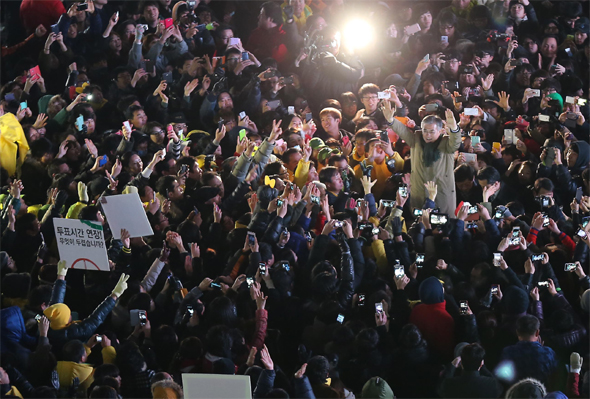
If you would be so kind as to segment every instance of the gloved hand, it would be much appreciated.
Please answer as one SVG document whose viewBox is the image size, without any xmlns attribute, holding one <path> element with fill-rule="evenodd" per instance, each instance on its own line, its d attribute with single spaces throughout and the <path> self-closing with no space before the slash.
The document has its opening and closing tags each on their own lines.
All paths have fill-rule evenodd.
<svg viewBox="0 0 590 399">
<path fill-rule="evenodd" d="M 367 167 L 366 160 L 363 160 L 360 164 L 361 169 L 364 176 L 371 177 L 371 173 L 373 168 L 373 165 L 368 165 Z"/>
<path fill-rule="evenodd" d="M 288 5 L 283 8 L 283 12 L 285 13 L 286 19 L 284 20 L 289 21 L 292 19 L 293 19 L 294 13 L 294 11 L 293 6 Z"/>
<path fill-rule="evenodd" d="M 79 201 L 84 203 L 88 203 L 89 197 L 88 198 L 87 186 L 81 181 L 79 182 L 78 183 L 78 191 Z"/>
<path fill-rule="evenodd" d="M 580 373 L 582 366 L 583 362 L 583 358 L 577 352 L 573 352 L 570 356 L 570 372 L 575 373 Z"/>
<path fill-rule="evenodd" d="M 120 277 L 120 278 L 112 292 L 112 296 L 113 295 L 120 297 L 123 293 L 128 287 L 127 280 L 129 279 L 129 275 L 123 274 Z"/>
<path fill-rule="evenodd" d="M 66 276 L 68 269 L 67 264 L 65 260 L 60 260 L 57 265 L 58 271 L 57 270 L 58 277 L 61 276 Z"/>
</svg>

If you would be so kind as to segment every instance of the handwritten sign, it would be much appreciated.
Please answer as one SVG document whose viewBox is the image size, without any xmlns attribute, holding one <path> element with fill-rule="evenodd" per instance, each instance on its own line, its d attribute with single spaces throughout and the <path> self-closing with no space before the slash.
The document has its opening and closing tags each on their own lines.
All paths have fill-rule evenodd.
<svg viewBox="0 0 590 399">
<path fill-rule="evenodd" d="M 90 270 L 110 271 L 107 252 L 107 247 L 104 239 L 103 226 L 96 222 L 74 219 L 68 219 L 54 218 L 54 226 L 58 249 L 61 260 L 65 260 L 70 268 Z"/>
</svg>

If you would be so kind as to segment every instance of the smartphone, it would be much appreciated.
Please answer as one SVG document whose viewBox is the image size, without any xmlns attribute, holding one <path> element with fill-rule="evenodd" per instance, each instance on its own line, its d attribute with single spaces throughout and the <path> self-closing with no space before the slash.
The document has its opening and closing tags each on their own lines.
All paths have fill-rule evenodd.
<svg viewBox="0 0 590 399">
<path fill-rule="evenodd" d="M 566 96 L 565 103 L 572 104 L 573 104 L 577 101 L 575 101 L 575 97 L 571 96 Z"/>
<path fill-rule="evenodd" d="M 166 81 L 166 83 L 170 84 L 173 83 L 173 73 L 171 72 L 166 72 L 162 74 L 162 79 Z"/>
<path fill-rule="evenodd" d="M 84 119 L 82 115 L 79 115 L 76 120 L 75 124 L 79 132 L 83 130 L 84 123 Z"/>
<path fill-rule="evenodd" d="M 550 122 L 550 116 L 548 115 L 539 114 L 538 116 L 538 120 L 541 122 Z"/>
<path fill-rule="evenodd" d="M 291 76 L 287 76 L 289 77 L 284 77 L 283 82 L 286 85 L 293 85 L 294 83 L 294 78 Z"/>
<path fill-rule="evenodd" d="M 430 215 L 430 224 L 433 225 L 443 225 L 447 223 L 448 219 L 448 214 L 432 213 Z"/>
<path fill-rule="evenodd" d="M 587 216 L 582 218 L 582 227 L 585 228 L 588 224 L 590 220 L 590 216 Z"/>
<path fill-rule="evenodd" d="M 167 18 L 163 20 L 164 24 L 164 28 L 167 29 L 174 25 L 174 21 L 173 18 Z"/>
<path fill-rule="evenodd" d="M 275 110 L 280 106 L 281 102 L 280 100 L 275 100 L 271 101 L 268 101 L 267 104 L 270 109 L 270 110 L 274 111 Z"/>
<path fill-rule="evenodd" d="M 419 24 L 417 22 L 416 24 L 408 26 L 406 29 L 406 31 L 408 35 L 412 35 L 422 30 Z"/>
<path fill-rule="evenodd" d="M 59 24 L 56 23 L 56 24 L 51 25 L 51 32 L 57 34 L 59 34 L 60 30 L 59 28 Z"/>
<path fill-rule="evenodd" d="M 260 262 L 259 265 L 260 275 L 265 275 L 266 273 L 266 264 L 262 262 Z"/>
<path fill-rule="evenodd" d="M 82 4 L 78 4 L 76 8 L 78 12 L 79 11 L 84 11 L 88 9 L 88 3 L 80 3 Z"/>
<path fill-rule="evenodd" d="M 293 106 L 288 106 L 288 114 L 291 115 L 295 115 L 295 107 Z"/>
<path fill-rule="evenodd" d="M 21 102 L 20 105 L 20 109 L 23 110 L 27 108 L 28 108 L 28 106 L 27 101 L 23 101 L 25 102 Z"/>
<path fill-rule="evenodd" d="M 395 261 L 398 263 L 394 266 L 394 273 L 395 279 L 399 280 L 400 279 L 404 277 L 405 273 L 404 266 L 400 264 L 399 265 L 399 261 Z"/>
<path fill-rule="evenodd" d="M 343 222 L 339 220 L 336 220 L 334 223 L 334 227 L 337 228 L 341 228 L 343 226 Z"/>
<path fill-rule="evenodd" d="M 577 265 L 576 263 L 566 263 L 564 267 L 564 271 L 571 272 L 569 271 L 574 271 L 576 269 Z"/>
<path fill-rule="evenodd" d="M 100 335 L 99 334 L 96 338 L 96 342 L 99 343 L 101 343 L 103 341 L 103 337 Z"/>
<path fill-rule="evenodd" d="M 251 277 L 247 277 L 246 279 L 247 287 L 249 288 L 253 285 L 254 279 Z"/>
<path fill-rule="evenodd" d="M 493 256 L 493 266 L 498 267 L 499 267 L 502 259 L 502 254 L 500 253 L 494 253 Z"/>
<path fill-rule="evenodd" d="M 211 282 L 210 285 L 211 288 L 217 289 L 221 289 L 221 284 L 215 282 Z"/>
<path fill-rule="evenodd" d="M 391 98 L 391 94 L 387 92 L 378 92 L 378 99 L 387 99 Z"/>
<path fill-rule="evenodd" d="M 139 319 L 139 323 L 141 326 L 145 326 L 147 322 L 147 316 L 146 311 L 140 310 L 138 314 Z"/>
<path fill-rule="evenodd" d="M 313 237 L 312 237 L 310 232 L 305 232 L 304 235 L 306 239 L 306 241 L 311 243 L 313 239 Z"/>
<path fill-rule="evenodd" d="M 282 207 L 284 203 L 284 201 L 280 199 L 277 199 L 277 200 L 276 204 L 277 208 Z"/>
<path fill-rule="evenodd" d="M 423 268 L 424 263 L 425 259 L 425 254 L 423 253 L 417 253 L 416 256 L 415 263 L 418 269 L 419 268 Z"/>
<path fill-rule="evenodd" d="M 288 261 L 283 261 L 281 262 L 281 266 L 286 272 L 290 271 L 290 265 Z"/>
<path fill-rule="evenodd" d="M 382 313 L 383 311 L 383 305 L 380 301 L 379 303 L 375 303 L 375 309 L 376 313 Z"/>
<path fill-rule="evenodd" d="M 38 323 L 40 321 L 43 316 L 39 314 L 38 313 L 35 317 L 35 319 Z"/>
<path fill-rule="evenodd" d="M 585 106 L 586 105 L 588 100 L 587 99 L 579 98 L 577 104 L 577 105 L 581 106 Z"/>
<path fill-rule="evenodd" d="M 494 295 L 498 294 L 498 286 L 499 285 L 495 284 L 491 286 L 491 294 Z"/>
<path fill-rule="evenodd" d="M 426 104 L 425 107 L 425 111 L 428 112 L 436 112 L 438 109 L 438 104 L 434 103 L 435 104 Z"/>
<path fill-rule="evenodd" d="M 194 314 L 194 310 L 192 305 L 187 305 L 187 309 L 186 309 L 189 316 L 190 317 L 192 317 Z"/>
<path fill-rule="evenodd" d="M 550 197 L 546 196 L 538 196 L 534 198 L 541 206 L 542 208 L 546 208 L 550 207 L 550 202 L 551 204 Z"/>
<path fill-rule="evenodd" d="M 393 208 L 395 205 L 395 201 L 393 200 L 380 200 L 380 205 L 384 205 L 382 206 L 388 208 Z"/>
<path fill-rule="evenodd" d="M 340 314 L 338 314 L 337 318 L 337 322 L 341 324 L 343 323 L 344 319 L 344 315 Z"/>
<path fill-rule="evenodd" d="M 386 130 L 379 130 L 380 140 L 386 143 L 390 142 L 389 141 L 388 131 Z"/>
<path fill-rule="evenodd" d="M 311 195 L 311 202 L 317 205 L 321 204 L 320 203 L 320 198 L 319 196 Z"/>
<path fill-rule="evenodd" d="M 248 52 L 242 52 L 242 61 L 244 61 L 249 60 L 249 56 Z"/>
<path fill-rule="evenodd" d="M 343 146 L 347 146 L 350 142 L 350 140 L 348 136 L 344 135 L 342 139 Z"/>
<path fill-rule="evenodd" d="M 398 191 L 401 197 L 405 197 L 404 198 L 408 196 L 408 187 L 406 184 L 402 184 L 398 189 Z"/>
<path fill-rule="evenodd" d="M 547 214 L 543 214 L 543 227 L 548 227 L 550 223 L 550 219 L 548 215 Z"/>
<path fill-rule="evenodd" d="M 473 205 L 473 206 L 470 205 L 468 209 L 468 214 L 474 214 L 478 213 L 478 209 L 477 205 Z"/>
<path fill-rule="evenodd" d="M 570 48 L 566 48 L 565 51 L 568 56 L 568 57 L 572 57 L 573 56 L 572 52 Z"/>
<path fill-rule="evenodd" d="M 271 70 L 265 73 L 264 76 L 267 79 L 274 77 L 277 75 L 277 71 L 273 69 L 271 69 Z"/>
<path fill-rule="evenodd" d="M 478 136 L 470 136 L 471 140 L 471 145 L 474 146 L 475 146 L 481 143 L 481 138 Z"/>
<path fill-rule="evenodd" d="M 229 46 L 240 46 L 241 44 L 241 39 L 239 38 L 233 37 L 229 39 Z"/>
<path fill-rule="evenodd" d="M 105 165 L 107 163 L 108 159 L 107 155 L 103 155 L 105 156 L 100 157 L 99 162 L 99 167 L 101 167 Z"/>
<path fill-rule="evenodd" d="M 358 296 L 358 300 L 357 305 L 360 307 L 365 305 L 365 301 L 366 297 L 365 294 L 359 294 Z"/>
<path fill-rule="evenodd" d="M 462 96 L 458 96 L 454 98 L 457 103 L 463 103 L 467 101 L 466 97 Z"/>
<path fill-rule="evenodd" d="M 441 36 L 441 42 L 448 43 L 448 36 Z"/>
<path fill-rule="evenodd" d="M 413 211 L 413 215 L 416 217 L 424 215 L 423 214 L 423 210 L 421 209 L 415 208 Z"/>
<path fill-rule="evenodd" d="M 520 232 L 520 227 L 518 226 L 514 226 L 512 229 L 512 237 L 515 238 L 519 238 Z"/>
<path fill-rule="evenodd" d="M 479 112 L 477 108 L 465 108 L 464 110 L 464 114 L 467 116 L 476 116 L 480 113 Z"/>
<path fill-rule="evenodd" d="M 578 236 L 584 239 L 586 238 L 587 234 L 586 234 L 585 230 L 584 230 L 580 228 L 579 228 L 576 233 Z"/>
<path fill-rule="evenodd" d="M 516 144 L 515 131 L 514 129 L 504 129 L 504 138 L 508 145 L 509 144 Z"/>
<path fill-rule="evenodd" d="M 520 65 L 520 64 L 519 60 L 515 59 L 510 59 L 509 64 L 510 66 L 514 66 L 515 67 Z"/>
<path fill-rule="evenodd" d="M 544 259 L 544 255 L 542 254 L 534 254 L 531 256 L 531 260 L 532 262 L 541 261 Z"/>
<path fill-rule="evenodd" d="M 461 315 L 466 315 L 468 311 L 468 301 L 463 300 L 461 301 L 460 302 L 460 309 Z"/>
<path fill-rule="evenodd" d="M 538 284 L 539 287 L 547 287 L 549 286 L 549 282 L 547 281 L 539 281 Z"/>
<path fill-rule="evenodd" d="M 312 119 L 313 116 L 312 113 L 306 113 L 306 116 L 305 117 L 306 123 L 309 123 Z"/>
</svg>

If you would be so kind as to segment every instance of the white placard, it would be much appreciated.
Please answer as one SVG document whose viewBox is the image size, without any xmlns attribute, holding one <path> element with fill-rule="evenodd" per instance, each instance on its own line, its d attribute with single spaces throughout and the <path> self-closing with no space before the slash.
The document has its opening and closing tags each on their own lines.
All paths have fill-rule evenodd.
<svg viewBox="0 0 590 399">
<path fill-rule="evenodd" d="M 121 229 L 126 229 L 130 234 L 130 238 L 148 236 L 154 235 L 151 227 L 139 196 L 137 193 L 124 194 L 111 196 L 106 196 L 101 198 L 101 204 L 112 232 L 114 239 L 120 239 L 121 235 Z"/>
<path fill-rule="evenodd" d="M 196 399 L 252 399 L 250 381 L 250 376 L 234 375 L 204 374 L 183 373 L 182 376 L 183 389 L 185 398 Z"/>
<path fill-rule="evenodd" d="M 53 218 L 57 244 L 61 261 L 65 260 L 69 268 L 91 270 L 110 271 L 106 246 L 102 225 L 96 222 L 76 219 L 71 219 Z"/>
</svg>

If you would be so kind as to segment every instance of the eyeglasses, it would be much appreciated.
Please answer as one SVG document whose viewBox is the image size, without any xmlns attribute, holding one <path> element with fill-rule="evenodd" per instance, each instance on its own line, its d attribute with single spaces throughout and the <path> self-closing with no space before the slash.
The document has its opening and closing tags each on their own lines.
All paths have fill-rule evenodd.
<svg viewBox="0 0 590 399">
<path fill-rule="evenodd" d="M 156 131 L 152 131 L 151 134 L 152 135 L 163 135 L 165 134 L 163 130 L 154 130 Z"/>
<path fill-rule="evenodd" d="M 371 101 L 374 100 L 378 100 L 378 97 L 376 96 L 365 96 L 367 97 L 363 97 L 363 99 Z"/>
</svg>

